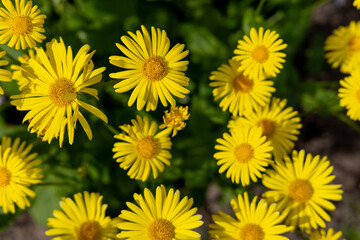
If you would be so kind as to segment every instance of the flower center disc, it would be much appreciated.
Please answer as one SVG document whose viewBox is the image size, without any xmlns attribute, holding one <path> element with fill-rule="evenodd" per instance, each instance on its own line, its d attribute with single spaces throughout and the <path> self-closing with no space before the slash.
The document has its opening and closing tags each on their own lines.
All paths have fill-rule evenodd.
<svg viewBox="0 0 360 240">
<path fill-rule="evenodd" d="M 311 184 L 308 180 L 298 179 L 297 179 L 290 184 L 289 190 L 289 194 L 290 198 L 297 202 L 305 202 L 311 198 L 313 194 L 313 188 Z"/>
<path fill-rule="evenodd" d="M 360 102 L 360 88 L 358 91 L 357 89 L 356 96 L 358 101 Z"/>
<path fill-rule="evenodd" d="M 77 232 L 78 240 L 100 240 L 101 238 L 101 228 L 98 222 L 96 221 L 88 221 L 81 224 Z"/>
<path fill-rule="evenodd" d="M 266 136 L 267 139 L 272 138 L 270 137 L 274 134 L 276 126 L 274 122 L 274 121 L 267 119 L 263 119 L 259 121 L 257 125 L 262 128 L 262 136 Z"/>
<path fill-rule="evenodd" d="M 268 49 L 264 46 L 259 46 L 257 47 L 252 51 L 252 55 L 253 59 L 257 61 L 258 62 L 262 63 L 266 61 L 269 57 L 269 53 Z"/>
<path fill-rule="evenodd" d="M 5 168 L 0 168 L 0 187 L 5 187 L 10 183 L 11 177 L 11 173 Z"/>
<path fill-rule="evenodd" d="M 157 150 L 157 145 L 155 139 L 154 139 L 151 137 L 145 137 L 140 140 L 139 141 L 136 147 L 136 149 L 138 153 L 141 157 L 145 159 L 149 159 L 153 158 L 156 154 Z"/>
<path fill-rule="evenodd" d="M 253 80 L 249 79 L 248 77 L 241 74 L 241 75 L 236 76 L 233 82 L 233 85 L 236 92 L 240 92 L 238 91 L 245 93 L 250 92 L 252 90 L 253 86 L 254 85 Z"/>
<path fill-rule="evenodd" d="M 247 224 L 241 229 L 240 234 L 240 239 L 238 240 L 263 240 L 265 237 L 265 235 L 262 229 L 259 225 L 255 224 Z"/>
<path fill-rule="evenodd" d="M 151 81 L 155 81 L 160 80 L 166 75 L 167 69 L 164 61 L 159 57 L 151 57 L 144 62 L 142 69 L 143 75 L 144 73 L 145 78 Z"/>
<path fill-rule="evenodd" d="M 359 36 L 355 36 L 353 37 L 349 40 L 348 45 L 349 50 L 353 52 L 358 51 L 360 50 L 360 38 Z"/>
<path fill-rule="evenodd" d="M 174 238 L 175 234 L 175 228 L 171 222 L 167 220 L 163 219 L 157 219 L 149 226 L 148 231 L 148 235 L 151 240 L 171 240 Z"/>
<path fill-rule="evenodd" d="M 22 35 L 28 33 L 32 30 L 32 23 L 29 17 L 20 16 L 16 16 L 18 17 L 13 18 L 12 22 L 10 26 L 10 27 L 15 34 Z"/>
<path fill-rule="evenodd" d="M 246 163 L 250 161 L 253 158 L 254 154 L 254 150 L 252 146 L 246 143 L 241 143 L 243 144 L 238 145 L 235 149 L 234 153 L 237 160 L 241 163 Z"/>
<path fill-rule="evenodd" d="M 65 78 L 60 78 L 55 81 L 51 86 L 50 84 L 49 92 L 49 96 L 53 103 L 58 106 L 61 107 L 71 104 L 73 100 L 77 97 L 75 89 L 73 83 L 69 80 Z"/>
</svg>

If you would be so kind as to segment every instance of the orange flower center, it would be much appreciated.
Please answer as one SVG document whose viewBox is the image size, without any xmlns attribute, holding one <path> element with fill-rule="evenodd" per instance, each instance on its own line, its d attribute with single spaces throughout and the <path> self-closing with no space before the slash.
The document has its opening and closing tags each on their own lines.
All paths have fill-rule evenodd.
<svg viewBox="0 0 360 240">
<path fill-rule="evenodd" d="M 348 45 L 349 50 L 353 52 L 358 51 L 360 50 L 360 38 L 359 36 L 355 36 L 353 37 L 349 40 Z"/>
<path fill-rule="evenodd" d="M 86 221 L 81 224 L 77 232 L 77 234 L 78 240 L 100 240 L 102 236 L 101 231 L 101 227 L 97 221 Z"/>
<path fill-rule="evenodd" d="M 0 187 L 6 187 L 10 182 L 11 178 L 11 174 L 6 168 L 2 167 L 1 169 L 0 167 Z"/>
<path fill-rule="evenodd" d="M 256 224 L 248 223 L 240 230 L 240 233 L 239 240 L 262 240 L 265 238 L 265 234 L 260 226 Z"/>
<path fill-rule="evenodd" d="M 289 195 L 292 200 L 298 202 L 305 202 L 311 198 L 313 194 L 313 188 L 311 184 L 308 180 L 298 179 L 297 179 L 290 184 L 289 191 Z"/>
<path fill-rule="evenodd" d="M 253 80 L 249 79 L 248 77 L 241 74 L 234 78 L 233 85 L 236 92 L 240 92 L 247 93 L 251 91 L 254 85 Z"/>
<path fill-rule="evenodd" d="M 66 78 L 59 78 L 61 79 L 57 79 L 54 83 L 50 85 L 49 92 L 49 96 L 53 103 L 57 106 L 61 107 L 66 106 L 72 103 L 75 98 L 77 97 L 76 92 L 74 86 L 72 82 Z"/>
<path fill-rule="evenodd" d="M 253 158 L 254 154 L 254 150 L 252 146 L 246 143 L 241 143 L 243 144 L 238 145 L 235 149 L 234 153 L 237 160 L 241 163 L 246 163 L 250 161 Z"/>
<path fill-rule="evenodd" d="M 257 124 L 258 126 L 262 128 L 262 136 L 266 136 L 267 139 L 271 138 L 275 131 L 276 127 L 275 122 L 271 120 L 267 119 L 261 119 Z"/>
<path fill-rule="evenodd" d="M 171 222 L 165 219 L 156 219 L 148 228 L 148 235 L 151 240 L 171 240 L 174 238 L 175 234 L 175 228 Z"/>
<path fill-rule="evenodd" d="M 252 54 L 253 59 L 260 63 L 262 63 L 266 61 L 269 57 L 269 52 L 267 48 L 264 46 L 262 45 L 257 47 L 253 50 L 251 56 Z"/>
<path fill-rule="evenodd" d="M 150 81 L 155 81 L 160 80 L 165 76 L 167 72 L 167 68 L 165 63 L 163 59 L 159 57 L 151 57 L 145 61 L 142 67 L 142 70 L 144 77 Z"/>
<path fill-rule="evenodd" d="M 357 89 L 356 96 L 357 98 L 360 103 L 360 88 L 358 91 Z"/>
<path fill-rule="evenodd" d="M 14 18 L 13 17 L 10 27 L 15 34 L 22 35 L 31 32 L 33 26 L 31 21 L 29 17 L 23 16 L 18 16 Z"/>
<path fill-rule="evenodd" d="M 149 159 L 154 158 L 157 152 L 157 144 L 155 139 L 151 137 L 142 137 L 144 138 L 140 139 L 136 147 L 136 149 L 138 153 L 142 158 L 147 159 Z"/>
</svg>

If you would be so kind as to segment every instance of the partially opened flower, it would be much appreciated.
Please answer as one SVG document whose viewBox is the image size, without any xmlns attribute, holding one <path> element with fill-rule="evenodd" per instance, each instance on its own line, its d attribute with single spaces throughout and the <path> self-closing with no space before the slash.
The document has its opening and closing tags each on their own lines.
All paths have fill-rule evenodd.
<svg viewBox="0 0 360 240">
<path fill-rule="evenodd" d="M 248 76 L 253 79 L 265 77 L 275 77 L 279 73 L 283 66 L 282 65 L 285 61 L 286 54 L 282 52 L 287 46 L 287 44 L 283 44 L 283 40 L 279 38 L 279 34 L 276 33 L 276 31 L 272 31 L 268 29 L 264 32 L 263 27 L 260 27 L 258 31 L 254 28 L 251 28 L 250 33 L 250 38 L 245 35 L 243 40 L 239 40 L 238 43 L 237 49 L 234 50 L 235 55 L 234 59 L 240 61 L 241 64 L 237 70 L 245 72 L 243 74 Z"/>
<path fill-rule="evenodd" d="M 163 121 L 164 123 L 159 126 L 160 129 L 167 128 L 171 129 L 173 132 L 172 137 L 174 137 L 177 133 L 179 131 L 185 128 L 186 124 L 185 121 L 189 119 L 190 113 L 188 113 L 188 106 L 184 107 L 180 106 L 171 106 L 170 112 L 166 109 L 165 114 L 163 117 Z"/>
<path fill-rule="evenodd" d="M 345 107 L 347 110 L 347 115 L 353 120 L 360 120 L 360 70 L 357 68 L 353 70 L 352 69 L 351 76 L 346 77 L 342 80 L 340 80 L 340 83 L 341 87 L 339 90 L 338 96 L 340 97 L 340 106 Z"/>
<path fill-rule="evenodd" d="M 74 200 L 69 198 L 63 198 L 60 204 L 61 210 L 54 210 L 53 213 L 54 217 L 48 219 L 47 225 L 51 228 L 44 233 L 49 236 L 58 236 L 53 238 L 55 240 L 63 240 L 67 239 L 78 240 L 110 240 L 116 238 L 117 230 L 116 225 L 118 222 L 117 218 L 112 219 L 108 216 L 104 215 L 108 205 L 102 203 L 103 196 L 98 193 L 90 193 L 86 191 L 82 193 L 76 193 L 74 196 Z"/>
<path fill-rule="evenodd" d="M 12 75 L 11 72 L 5 69 L 1 68 L 0 71 L 0 82 L 10 82 L 11 80 Z M 9 62 L 6 60 L 0 60 L 0 67 L 2 67 L 8 65 Z M 4 57 L 6 53 L 5 51 L 0 51 L 0 58 Z M 3 95 L 4 93 L 4 91 L 0 85 L 0 95 Z"/>
<path fill-rule="evenodd" d="M 107 117 L 100 110 L 93 106 L 82 101 L 84 94 L 88 94 L 98 99 L 98 91 L 90 86 L 101 81 L 102 77 L 102 73 L 105 69 L 104 67 L 95 69 L 91 59 L 95 51 L 88 53 L 90 48 L 89 45 L 85 45 L 79 50 L 74 59 L 72 50 L 70 46 L 66 47 L 61 37 L 59 42 L 54 39 L 47 44 L 46 52 L 41 48 L 37 48 L 36 56 L 30 58 L 25 66 L 22 70 L 22 76 L 28 80 L 33 85 L 31 91 L 24 91 L 21 95 L 12 96 L 13 99 L 12 104 L 16 106 L 18 110 L 24 111 L 28 111 L 22 122 L 29 121 L 28 131 L 35 132 L 45 141 L 51 142 L 53 138 L 59 138 L 59 142 L 60 148 L 63 144 L 66 127 L 70 145 L 74 140 L 74 133 L 77 121 L 79 121 L 89 139 L 92 139 L 92 132 L 87 121 L 80 111 L 79 106 L 90 112 L 107 123 Z"/>
<path fill-rule="evenodd" d="M 321 229 L 313 231 L 312 231 L 309 237 L 309 240 L 340 240 L 341 236 L 342 236 L 342 232 L 340 231 L 335 233 L 334 229 L 330 227 L 326 233 L 325 229 Z"/>
<path fill-rule="evenodd" d="M 32 1 L 20 0 L 15 0 L 15 5 L 9 0 L 2 0 L 2 3 L 5 8 L 0 8 L 0 44 L 8 43 L 8 47 L 14 47 L 14 45 L 16 49 L 24 49 L 28 47 L 32 48 L 36 46 L 36 42 L 41 43 L 46 37 L 41 33 L 45 32 L 43 26 L 46 15 L 40 14 L 40 10 L 37 5 L 32 6 Z"/>
<path fill-rule="evenodd" d="M 202 216 L 197 214 L 195 215 L 197 208 L 191 208 L 193 204 L 193 198 L 189 199 L 185 197 L 180 200 L 180 190 L 173 191 L 175 190 L 171 188 L 167 193 L 164 186 L 162 185 L 156 188 L 156 193 L 155 197 L 146 187 L 144 190 L 144 195 L 134 194 L 135 204 L 128 202 L 126 204 L 130 210 L 123 210 L 119 216 L 123 221 L 118 224 L 118 228 L 122 231 L 117 236 L 118 238 L 126 240 L 136 239 L 153 240 L 173 240 L 196 239 L 200 239 L 200 234 L 192 230 L 204 224 L 201 220 Z"/>
<path fill-rule="evenodd" d="M 151 27 L 151 36 L 145 27 L 141 26 L 142 32 L 138 31 L 136 33 L 128 32 L 131 37 L 126 36 L 122 36 L 121 39 L 124 45 L 117 43 L 116 45 L 125 56 L 110 56 L 110 63 L 116 66 L 125 69 L 119 72 L 110 74 L 110 78 L 120 79 L 121 81 L 114 85 L 115 91 L 119 93 L 126 92 L 133 89 L 127 105 L 132 106 L 137 99 L 137 109 L 140 110 L 146 106 L 146 111 L 156 110 L 159 98 L 163 106 L 167 106 L 168 102 L 172 105 L 177 105 L 172 95 L 183 99 L 189 91 L 186 87 L 189 85 L 189 80 L 183 72 L 187 69 L 188 61 L 181 60 L 189 54 L 188 50 L 184 51 L 184 44 L 177 44 L 170 49 L 170 41 L 165 31 Z"/>
</svg>

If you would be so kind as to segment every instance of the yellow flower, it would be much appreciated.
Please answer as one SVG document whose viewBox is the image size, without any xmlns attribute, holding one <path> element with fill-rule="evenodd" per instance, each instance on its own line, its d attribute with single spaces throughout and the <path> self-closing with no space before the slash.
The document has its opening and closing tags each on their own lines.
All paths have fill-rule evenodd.
<svg viewBox="0 0 360 240">
<path fill-rule="evenodd" d="M 229 60 L 229 65 L 224 64 L 215 71 L 212 72 L 210 78 L 210 86 L 214 88 L 213 93 L 215 100 L 222 99 L 219 104 L 223 111 L 229 110 L 234 116 L 241 116 L 245 113 L 249 113 L 260 106 L 265 106 L 270 101 L 271 93 L 275 91 L 272 81 L 265 80 L 264 78 L 256 78 L 252 79 L 245 75 L 243 71 L 237 71 L 241 65 L 238 61 Z"/>
<path fill-rule="evenodd" d="M 3 82 L 10 82 L 11 80 L 12 75 L 11 72 L 5 69 L 0 69 L 0 81 Z M 0 60 L 0 67 L 8 65 L 9 62 L 6 60 Z M 0 58 L 2 58 L 6 53 L 5 51 L 0 51 Z M 4 93 L 4 92 L 0 85 L 0 95 L 3 95 Z"/>
<path fill-rule="evenodd" d="M 36 153 L 29 154 L 32 148 L 32 145 L 26 146 L 26 142 L 21 142 L 19 138 L 18 138 L 12 143 L 11 139 L 7 137 L 3 137 L 1 146 L 0 147 L 0 206 L 5 214 L 9 212 L 15 213 L 15 204 L 22 209 L 31 205 L 27 197 L 35 198 L 36 194 L 29 187 L 34 184 L 40 183 L 42 178 L 41 169 L 36 167 L 42 162 L 39 160 L 35 159 L 37 155 Z"/>
<path fill-rule="evenodd" d="M 193 203 L 193 199 L 189 199 L 185 196 L 180 202 L 180 192 L 171 188 L 167 194 L 165 187 L 162 185 L 156 188 L 155 198 L 148 188 L 144 188 L 144 197 L 139 194 L 134 194 L 134 198 L 137 204 L 138 205 L 128 202 L 126 204 L 130 210 L 123 210 L 119 216 L 123 221 L 118 224 L 118 228 L 122 231 L 117 236 L 118 238 L 123 239 L 166 240 L 200 239 L 200 234 L 192 230 L 203 224 L 201 215 L 194 215 L 198 208 L 191 208 Z"/>
<path fill-rule="evenodd" d="M 293 110 L 291 107 L 285 108 L 287 100 L 285 99 L 281 100 L 277 98 L 273 98 L 271 102 L 266 106 L 258 109 L 249 114 L 247 114 L 243 117 L 239 117 L 229 121 L 228 127 L 230 128 L 248 126 L 258 126 L 262 128 L 262 135 L 266 137 L 268 141 L 270 141 L 273 148 L 273 153 L 275 160 L 281 159 L 289 153 L 294 147 L 294 143 L 297 139 L 297 135 L 299 135 L 299 131 L 302 126 L 300 122 L 300 118 L 298 116 L 298 112 Z"/>
<path fill-rule="evenodd" d="M 83 240 L 108 240 L 116 238 L 117 230 L 116 225 L 119 220 L 117 219 L 112 219 L 104 214 L 108 205 L 102 203 L 102 196 L 98 193 L 90 193 L 86 191 L 83 193 L 76 193 L 73 200 L 69 198 L 63 198 L 61 202 L 60 201 L 61 210 L 54 210 L 53 212 L 54 218 L 49 218 L 47 225 L 51 228 L 44 233 L 49 236 L 54 235 L 58 235 L 52 239 L 54 240 L 62 240 L 66 239 Z"/>
<path fill-rule="evenodd" d="M 309 240 L 340 240 L 341 235 L 342 236 L 342 231 L 335 233 L 333 228 L 329 228 L 327 232 L 327 234 L 324 229 L 317 230 L 310 233 Z"/>
<path fill-rule="evenodd" d="M 183 72 L 187 70 L 188 61 L 181 60 L 188 55 L 188 50 L 184 51 L 184 44 L 177 44 L 169 51 L 170 45 L 170 41 L 165 31 L 151 27 L 151 36 L 145 27 L 141 25 L 142 33 L 138 30 L 136 33 L 128 32 L 131 37 L 126 36 L 122 36 L 121 39 L 124 45 L 117 43 L 116 45 L 125 56 L 110 56 L 110 63 L 118 67 L 125 69 L 119 72 L 110 74 L 111 78 L 122 80 L 114 86 L 116 92 L 121 93 L 134 89 L 127 104 L 131 107 L 137 98 L 137 109 L 142 110 L 146 104 L 146 111 L 154 110 L 157 108 L 158 98 L 166 108 L 168 102 L 172 105 L 177 105 L 172 95 L 182 98 L 190 91 L 184 87 L 189 86 L 189 80 Z"/>
<path fill-rule="evenodd" d="M 324 48 L 327 52 L 325 55 L 329 64 L 334 68 L 340 67 L 340 71 L 347 73 L 351 72 L 352 70 L 360 65 L 360 22 L 353 21 L 347 26 L 341 26 L 333 31 L 332 35 L 331 35 L 326 39 Z"/>
<path fill-rule="evenodd" d="M 354 0 L 353 2 L 353 6 L 357 8 L 358 9 L 360 9 L 360 0 Z"/>
<path fill-rule="evenodd" d="M 26 77 L 23 76 L 23 71 L 26 72 L 26 68 L 29 61 L 29 59 L 34 58 L 32 59 L 38 58 L 33 49 L 29 49 L 28 54 L 23 54 L 22 56 L 18 57 L 18 61 L 22 64 L 18 65 L 14 64 L 9 67 L 13 70 L 13 79 L 16 80 L 20 90 L 22 92 L 30 91 L 34 84 Z"/>
<path fill-rule="evenodd" d="M 233 240 L 289 240 L 289 238 L 279 235 L 288 232 L 291 228 L 281 224 L 285 216 L 280 215 L 276 210 L 275 204 L 269 205 L 262 199 L 257 203 L 257 199 L 256 195 L 250 203 L 247 191 L 243 196 L 239 194 L 237 199 L 235 198 L 231 200 L 231 205 L 235 215 L 236 219 L 229 215 L 220 211 L 219 210 L 218 215 L 213 215 L 214 224 L 209 225 L 210 228 L 209 233 L 212 239 Z"/>
<path fill-rule="evenodd" d="M 330 184 L 335 177 L 334 175 L 330 175 L 333 169 L 326 157 L 321 158 L 317 154 L 314 158 L 310 153 L 305 156 L 305 152 L 302 150 L 298 152 L 294 150 L 292 156 L 292 162 L 288 157 L 282 162 L 278 162 L 273 166 L 274 170 L 267 171 L 263 178 L 263 183 L 269 190 L 262 195 L 267 201 L 277 203 L 278 211 L 283 212 L 288 214 L 285 223 L 294 227 L 298 226 L 302 230 L 308 232 L 319 227 L 325 228 L 325 221 L 331 221 L 330 217 L 325 210 L 332 211 L 336 208 L 331 201 L 337 201 L 341 200 L 343 191 L 340 189 L 341 185 Z"/>
<path fill-rule="evenodd" d="M 158 176 L 158 172 L 163 172 L 166 164 L 168 167 L 170 164 L 171 155 L 169 151 L 172 144 L 169 137 L 170 131 L 167 129 L 157 133 L 158 129 L 158 124 L 154 121 L 150 123 L 147 117 L 142 118 L 138 115 L 135 119 L 131 120 L 132 125 L 127 124 L 120 127 L 123 132 L 114 136 L 114 138 L 121 140 L 121 141 L 114 144 L 113 152 L 115 153 L 113 157 L 120 164 L 120 168 L 125 170 L 129 169 L 127 174 L 130 178 L 145 181 L 147 180 L 151 172 L 155 180 Z"/>
<path fill-rule="evenodd" d="M 24 92 L 20 95 L 12 96 L 13 99 L 12 104 L 17 106 L 18 110 L 25 111 L 29 111 L 24 117 L 23 122 L 30 121 L 28 128 L 29 132 L 36 132 L 45 141 L 51 142 L 53 138 L 59 138 L 59 144 L 62 148 L 66 126 L 68 135 L 69 143 L 72 144 L 74 139 L 74 131 L 78 119 L 90 141 L 92 138 L 92 133 L 89 125 L 85 118 L 79 110 L 79 105 L 107 123 L 107 117 L 100 110 L 91 105 L 81 101 L 83 94 L 88 94 L 98 99 L 98 93 L 96 89 L 89 87 L 101 81 L 102 77 L 102 73 L 105 69 L 104 67 L 95 69 L 91 59 L 95 51 L 88 53 L 90 48 L 87 44 L 81 48 L 74 58 L 71 47 L 66 48 L 62 39 L 60 37 L 60 42 L 54 39 L 47 45 L 46 53 L 42 48 L 37 48 L 36 57 L 30 58 L 22 72 L 23 77 L 33 84 L 31 91 Z"/>
<path fill-rule="evenodd" d="M 185 128 L 186 124 L 185 121 L 189 119 L 190 113 L 188 113 L 188 106 L 184 107 L 180 106 L 179 107 L 173 106 L 172 105 L 169 113 L 167 109 L 165 112 L 165 116 L 164 114 L 163 119 L 164 123 L 159 126 L 160 129 L 166 128 L 170 128 L 173 132 L 172 137 L 174 137 L 177 133 L 179 131 Z"/>
<path fill-rule="evenodd" d="M 262 173 L 269 164 L 273 162 L 271 156 L 272 147 L 268 141 L 266 141 L 266 137 L 262 136 L 262 130 L 258 127 L 247 127 L 237 127 L 230 130 L 230 133 L 224 133 L 222 138 L 216 140 L 219 145 L 215 145 L 215 149 L 219 151 L 214 154 L 214 158 L 217 159 L 217 165 L 222 165 L 219 169 L 220 174 L 226 171 L 226 177 L 231 179 L 232 183 L 240 183 L 240 179 L 243 186 L 250 184 L 250 177 L 253 182 L 257 182 L 257 178 L 262 178 Z"/>
<path fill-rule="evenodd" d="M 240 61 L 241 64 L 237 71 L 243 71 L 244 75 L 248 75 L 252 79 L 260 78 L 264 76 L 265 78 L 270 77 L 275 77 L 279 73 L 283 66 L 282 65 L 285 61 L 286 54 L 280 51 L 286 48 L 288 44 L 283 44 L 283 39 L 278 39 L 280 35 L 273 31 L 269 30 L 269 29 L 264 32 L 264 30 L 261 26 L 257 32 L 255 28 L 250 29 L 250 38 L 245 35 L 243 40 L 239 40 L 238 43 L 237 49 L 234 50 L 235 55 L 234 59 Z"/>
<path fill-rule="evenodd" d="M 15 0 L 15 7 L 10 0 L 2 0 L 2 3 L 5 8 L 0 8 L 0 44 L 4 44 L 8 42 L 9 47 L 14 47 L 19 50 L 21 45 L 22 50 L 28 47 L 32 48 L 36 46 L 36 42 L 41 43 L 46 37 L 41 33 L 45 32 L 44 27 L 43 29 L 44 19 L 47 17 L 43 14 L 40 14 L 40 10 L 37 5 L 32 6 L 32 1 L 19 0 Z"/>
<path fill-rule="evenodd" d="M 342 86 L 339 90 L 338 96 L 340 97 L 340 106 L 345 107 L 348 111 L 347 110 L 347 115 L 353 120 L 360 120 L 360 71 L 359 69 L 355 69 L 351 72 L 351 76 L 346 77 L 342 80 L 340 80 L 340 85 Z"/>
</svg>

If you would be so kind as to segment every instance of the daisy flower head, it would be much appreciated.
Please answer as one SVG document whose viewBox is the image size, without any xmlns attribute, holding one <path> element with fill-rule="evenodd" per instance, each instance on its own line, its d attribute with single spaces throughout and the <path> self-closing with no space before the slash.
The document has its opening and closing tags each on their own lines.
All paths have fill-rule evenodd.
<svg viewBox="0 0 360 240">
<path fill-rule="evenodd" d="M 46 19 L 46 15 L 39 13 L 41 12 L 37 5 L 32 6 L 32 1 L 20 0 L 15 0 L 15 7 L 11 0 L 2 0 L 2 3 L 5 8 L 0 8 L 0 44 L 4 44 L 7 43 L 9 47 L 14 47 L 14 45 L 16 49 L 25 49 L 28 47 L 32 48 L 36 46 L 36 42 L 40 43 L 46 38 L 43 34 L 45 31 L 43 27 L 44 19 Z"/>
<path fill-rule="evenodd" d="M 333 228 L 329 228 L 327 232 L 323 229 L 313 231 L 310 233 L 309 240 L 340 240 L 341 236 L 342 236 L 342 232 L 340 231 L 335 233 L 335 232 Z"/>
<path fill-rule="evenodd" d="M 16 106 L 19 111 L 28 111 L 22 122 L 29 121 L 28 131 L 35 132 L 45 141 L 51 142 L 53 138 L 59 138 L 59 144 L 62 148 L 66 127 L 69 143 L 72 144 L 74 139 L 74 131 L 78 120 L 90 140 L 92 139 L 92 132 L 87 121 L 78 108 L 81 107 L 107 122 L 107 117 L 100 110 L 93 106 L 82 101 L 84 94 L 88 94 L 98 99 L 98 91 L 90 86 L 101 81 L 104 67 L 94 69 L 94 65 L 91 59 L 95 51 L 88 53 L 90 48 L 89 45 L 84 45 L 78 52 L 74 58 L 71 46 L 66 47 L 61 37 L 59 42 L 54 39 L 46 45 L 46 51 L 41 48 L 36 48 L 36 57 L 31 57 L 22 71 L 22 76 L 28 80 L 33 85 L 31 91 L 24 91 L 21 95 L 12 96 L 13 99 L 12 104 Z"/>
<path fill-rule="evenodd" d="M 184 106 L 171 106 L 170 111 L 170 112 L 166 109 L 165 114 L 163 117 L 163 122 L 164 123 L 159 126 L 160 129 L 169 128 L 173 131 L 172 137 L 174 137 L 177 133 L 179 131 L 185 128 L 186 124 L 185 121 L 189 119 L 190 113 L 188 113 L 188 106 L 182 107 Z"/>
<path fill-rule="evenodd" d="M 360 63 L 360 22 L 351 21 L 348 26 L 341 26 L 333 31 L 332 35 L 328 36 L 325 42 L 325 46 L 324 48 L 326 52 L 325 57 L 332 68 L 336 68 L 340 66 L 340 70 L 344 73 L 350 73 L 353 69 L 358 67 Z"/>
<path fill-rule="evenodd" d="M 49 218 L 47 224 L 50 229 L 44 233 L 48 236 L 58 236 L 53 238 L 55 240 L 71 239 L 78 240 L 108 240 L 116 238 L 117 230 L 116 225 L 118 222 L 117 218 L 112 219 L 104 214 L 107 208 L 107 204 L 102 204 L 103 197 L 98 193 L 90 193 L 85 191 L 82 193 L 76 193 L 74 196 L 74 200 L 70 198 L 63 198 L 60 204 L 61 210 L 54 210 L 53 212 L 54 218 Z"/>
<path fill-rule="evenodd" d="M 114 154 L 113 157 L 120 164 L 120 168 L 128 171 L 128 175 L 132 179 L 146 181 L 151 173 L 155 180 L 158 176 L 158 172 L 164 172 L 165 165 L 169 166 L 171 157 L 170 151 L 172 143 L 169 136 L 171 129 L 166 129 L 158 132 L 158 124 L 154 121 L 150 122 L 147 117 L 143 118 L 137 115 L 136 119 L 131 120 L 132 125 L 127 124 L 119 127 L 123 132 L 114 136 L 114 138 L 121 140 L 115 143 L 113 149 Z"/>
<path fill-rule="evenodd" d="M 342 194 L 341 185 L 330 184 L 335 177 L 334 175 L 330 175 L 333 169 L 327 157 L 313 156 L 310 154 L 305 155 L 304 149 L 298 152 L 294 150 L 292 154 L 292 160 L 287 158 L 282 162 L 278 162 L 273 166 L 274 170 L 268 170 L 263 177 L 263 183 L 269 190 L 262 195 L 267 201 L 277 203 L 278 211 L 288 213 L 285 223 L 294 227 L 298 227 L 303 231 L 309 232 L 313 229 L 321 228 L 325 228 L 325 221 L 330 221 L 330 215 L 324 210 L 332 211 L 336 208 L 331 201 L 338 201 L 342 199 Z"/>
<path fill-rule="evenodd" d="M 242 117 L 239 117 L 229 121 L 228 128 L 247 126 L 256 126 L 261 127 L 263 136 L 266 136 L 267 141 L 271 142 L 273 149 L 274 160 L 281 159 L 289 153 L 294 147 L 294 143 L 297 139 L 302 125 L 297 111 L 293 111 L 292 107 L 285 108 L 287 100 L 285 99 L 281 100 L 277 98 L 272 98 L 271 102 L 267 105 Z"/>
<path fill-rule="evenodd" d="M 38 153 L 29 154 L 32 148 L 32 145 L 26 145 L 26 142 L 21 142 L 18 137 L 12 144 L 11 138 L 3 137 L 1 146 L 0 147 L 0 206 L 5 214 L 9 212 L 15 213 L 15 204 L 21 209 L 31 206 L 28 197 L 34 198 L 37 194 L 29 188 L 32 185 L 40 183 L 42 178 L 41 169 L 37 166 L 42 162 L 36 158 Z"/>
<path fill-rule="evenodd" d="M 186 196 L 180 200 L 180 191 L 172 188 L 167 192 L 164 186 L 162 185 L 157 187 L 155 197 L 148 188 L 144 188 L 144 195 L 134 194 L 134 197 L 136 204 L 129 202 L 126 203 L 130 210 L 122 210 L 119 219 L 124 220 L 117 225 L 121 232 L 117 236 L 118 238 L 123 239 L 166 240 L 200 239 L 200 234 L 192 230 L 203 224 L 201 215 L 195 214 L 198 208 L 191 208 L 193 204 L 193 199 Z"/>
<path fill-rule="evenodd" d="M 279 34 L 276 33 L 276 31 L 272 31 L 268 29 L 264 32 L 264 28 L 260 27 L 258 31 L 254 27 L 250 31 L 250 38 L 246 34 L 242 40 L 239 39 L 237 49 L 233 50 L 235 55 L 234 59 L 240 61 L 239 71 L 243 71 L 245 75 L 247 75 L 253 79 L 264 77 L 275 77 L 279 73 L 283 66 L 282 65 L 285 61 L 286 54 L 282 52 L 287 46 L 287 44 L 284 44 L 282 39 L 279 39 Z"/>
<path fill-rule="evenodd" d="M 340 106 L 345 107 L 347 110 L 347 114 L 352 120 L 357 121 L 355 120 L 360 120 L 360 70 L 358 69 L 353 69 L 350 76 L 346 77 L 342 80 L 340 80 L 340 83 L 341 87 L 339 90 L 338 95 L 340 98 Z"/>
<path fill-rule="evenodd" d="M 222 98 L 219 104 L 223 111 L 229 110 L 234 116 L 243 115 L 247 112 L 251 112 L 259 106 L 264 106 L 270 101 L 271 93 L 275 91 L 272 81 L 262 78 L 251 78 L 245 75 L 243 71 L 237 71 L 241 65 L 240 62 L 230 59 L 228 65 L 224 64 L 215 71 L 212 72 L 210 78 L 211 81 L 209 85 L 215 89 L 212 90 L 215 101 Z"/>
<path fill-rule="evenodd" d="M 353 6 L 357 8 L 358 9 L 360 9 L 360 0 L 354 0 L 353 2 Z"/>
<path fill-rule="evenodd" d="M 279 214 L 276 210 L 275 204 L 268 205 L 264 199 L 257 200 L 257 196 L 253 197 L 251 203 L 247 192 L 244 192 L 244 196 L 239 194 L 238 197 L 231 200 L 231 205 L 236 218 L 220 211 L 219 210 L 218 215 L 213 215 L 214 224 L 209 225 L 210 228 L 209 233 L 212 239 L 235 240 L 268 240 L 272 239 L 281 240 L 290 240 L 286 237 L 280 235 L 291 230 L 291 228 L 281 224 L 285 216 Z"/>
<path fill-rule="evenodd" d="M 139 29 L 136 33 L 128 32 L 131 37 L 125 36 L 120 37 L 123 44 L 117 43 L 116 45 L 125 56 L 111 56 L 109 59 L 112 64 L 125 70 L 119 72 L 110 74 L 111 78 L 122 80 L 114 85 L 115 92 L 122 93 L 133 89 L 127 105 L 132 106 L 137 99 L 137 109 L 140 110 L 146 106 L 146 111 L 150 111 L 156 110 L 159 98 L 163 106 L 167 106 L 169 102 L 172 106 L 176 104 L 175 100 L 172 95 L 183 99 L 189 91 L 186 87 L 189 85 L 189 80 L 183 72 L 187 70 L 188 61 L 182 60 L 188 55 L 189 51 L 184 51 L 185 44 L 177 44 L 170 49 L 170 41 L 165 31 L 158 28 L 151 27 L 151 36 L 145 27 L 141 26 L 142 33 Z"/>
<path fill-rule="evenodd" d="M 3 82 L 10 82 L 11 80 L 12 75 L 10 71 L 1 68 L 0 71 L 0 81 Z M 7 65 L 10 63 L 6 60 L 0 60 L 0 67 L 2 67 Z M 6 53 L 6 51 L 0 51 L 0 58 L 4 57 Z M 3 95 L 4 93 L 4 91 L 0 85 L 0 95 Z"/>
<path fill-rule="evenodd" d="M 266 137 L 262 136 L 262 130 L 258 127 L 252 127 L 246 126 L 244 127 L 231 128 L 230 133 L 224 133 L 222 138 L 216 140 L 219 145 L 215 145 L 215 149 L 219 151 L 214 154 L 214 157 L 217 161 L 217 165 L 220 165 L 219 172 L 220 174 L 226 171 L 226 177 L 231 179 L 232 183 L 237 183 L 241 182 L 242 187 L 250 184 L 250 177 L 253 182 L 257 182 L 257 179 L 262 177 L 262 173 L 269 164 L 273 162 L 271 158 L 271 152 L 273 149 L 270 142 L 266 141 Z"/>
</svg>

